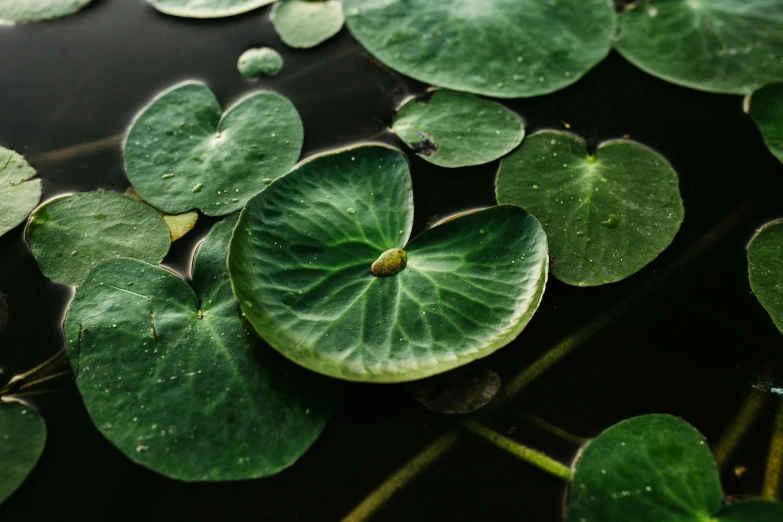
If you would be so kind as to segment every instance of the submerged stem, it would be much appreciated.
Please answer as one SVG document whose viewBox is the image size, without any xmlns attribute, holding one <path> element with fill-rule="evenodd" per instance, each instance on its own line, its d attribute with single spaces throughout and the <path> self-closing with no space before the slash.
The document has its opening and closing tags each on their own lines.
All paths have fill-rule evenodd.
<svg viewBox="0 0 783 522">
<path fill-rule="evenodd" d="M 574 444 L 580 446 L 586 443 L 588 439 L 583 438 L 566 431 L 552 424 L 547 421 L 527 412 L 522 412 L 521 415 L 526 421 L 542 430 L 558 437 L 563 440 Z"/>
<path fill-rule="evenodd" d="M 65 353 L 65 348 L 62 349 L 46 360 L 28 371 L 13 377 L 4 387 L 0 388 L 0 396 L 5 395 L 16 387 L 19 383 L 41 371 L 47 369 L 57 361 L 59 357 Z M 18 389 L 21 389 L 29 385 L 24 385 Z M 31 385 L 39 381 L 35 381 L 35 382 L 29 384 Z"/>
<path fill-rule="evenodd" d="M 30 162 L 36 164 L 58 162 L 100 152 L 104 150 L 112 148 L 120 144 L 123 138 L 123 134 L 119 134 L 92 141 L 79 144 L 37 155 L 30 158 Z"/>
<path fill-rule="evenodd" d="M 780 398 L 777 412 L 769 450 L 762 491 L 762 498 L 769 500 L 778 500 L 780 497 L 780 493 L 783 475 L 783 398 Z"/>
</svg>

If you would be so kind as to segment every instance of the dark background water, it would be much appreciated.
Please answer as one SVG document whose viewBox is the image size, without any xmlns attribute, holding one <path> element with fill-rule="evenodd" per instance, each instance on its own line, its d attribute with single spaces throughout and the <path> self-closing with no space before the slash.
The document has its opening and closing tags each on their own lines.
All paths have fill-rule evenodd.
<svg viewBox="0 0 783 522">
<path fill-rule="evenodd" d="M 783 167 L 769 154 L 738 97 L 702 93 L 671 85 L 644 74 L 613 53 L 573 87 L 545 97 L 503 102 L 526 118 L 528 132 L 549 128 L 562 129 L 565 121 L 591 145 L 627 134 L 663 154 L 679 173 L 687 217 L 672 246 L 647 268 L 623 282 L 591 289 L 572 288 L 552 279 L 535 319 L 515 342 L 479 364 L 496 370 L 506 381 L 565 336 L 614 310 L 624 313 L 488 420 L 493 429 L 568 463 L 578 449 L 525 423 L 522 412 L 530 412 L 586 438 L 627 417 L 654 412 L 677 414 L 698 427 L 714 445 L 767 365 L 778 366 L 783 383 L 783 338 L 752 295 L 747 282 L 745 246 L 757 226 L 783 215 Z M 269 8 L 224 20 L 194 21 L 160 15 L 142 0 L 98 0 L 81 14 L 51 22 L 0 28 L 0 143 L 27 156 L 43 178 L 44 199 L 66 192 L 98 189 L 122 191 L 127 187 L 118 144 L 71 157 L 46 155 L 51 151 L 122 134 L 135 113 L 160 90 L 187 78 L 206 80 L 224 106 L 252 89 L 275 89 L 292 100 L 302 115 L 306 136 L 303 156 L 372 138 L 401 145 L 384 132 L 398 103 L 408 94 L 424 93 L 426 86 L 389 72 L 367 56 L 346 30 L 315 49 L 299 51 L 286 48 L 275 35 L 268 18 Z M 61 378 L 47 387 L 57 391 L 34 398 L 50 431 L 44 456 L 26 483 L 0 509 L 0 519 L 57 520 L 215 520 L 232 513 L 234 518 L 276 521 L 339 521 L 386 477 L 452 425 L 450 420 L 426 410 L 408 396 L 404 386 L 348 385 L 345 401 L 316 445 L 290 469 L 269 479 L 223 484 L 187 484 L 171 480 L 131 463 L 93 428 L 71 379 Z M 396 495 L 373 517 L 372 521 L 560 521 L 565 483 L 466 433 L 454 449 Z M 22 225 L 0 239 L 0 316 L 6 301 L 8 325 L 0 319 L 0 364 L 6 377 L 27 370 L 62 347 L 61 321 L 72 290 L 44 279 L 24 242 Z M 432 166 L 404 150 L 411 161 L 416 211 L 415 233 L 441 217 L 463 210 L 493 204 L 496 163 L 453 171 Z M 724 489 L 731 495 L 758 495 L 777 399 L 770 395 L 763 413 L 723 474 Z M 276 47 L 287 61 L 280 75 L 255 82 L 240 77 L 234 65 L 246 48 L 261 45 Z M 165 264 L 186 273 L 192 251 L 212 223 L 203 217 L 193 232 L 174 244 Z M 740 480 L 730 469 L 743 464 L 749 470 Z M 722 223 L 705 248 L 699 240 Z"/>
</svg>

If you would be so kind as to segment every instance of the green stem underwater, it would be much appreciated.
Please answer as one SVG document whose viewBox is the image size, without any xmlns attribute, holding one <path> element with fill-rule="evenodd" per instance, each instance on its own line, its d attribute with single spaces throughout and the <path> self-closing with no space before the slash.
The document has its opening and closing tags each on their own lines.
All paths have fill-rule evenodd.
<svg viewBox="0 0 783 522">
<path fill-rule="evenodd" d="M 778 405 L 773 432 L 770 444 L 762 491 L 762 498 L 775 501 L 779 500 L 783 476 L 783 398 L 778 399 Z"/>
</svg>

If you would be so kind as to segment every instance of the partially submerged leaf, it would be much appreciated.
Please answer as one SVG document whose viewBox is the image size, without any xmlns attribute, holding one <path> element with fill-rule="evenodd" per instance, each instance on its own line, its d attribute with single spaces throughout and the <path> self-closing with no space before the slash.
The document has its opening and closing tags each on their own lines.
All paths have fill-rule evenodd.
<svg viewBox="0 0 783 522">
<path fill-rule="evenodd" d="M 237 64 L 237 68 L 242 75 L 248 78 L 255 78 L 264 75 L 275 75 L 279 73 L 284 64 L 282 56 L 274 49 L 266 47 L 247 49 L 239 58 Z"/>
<path fill-rule="evenodd" d="M 390 129 L 421 157 L 431 163 L 445 167 L 459 167 L 484 164 L 504 156 L 520 144 L 524 136 L 524 123 L 516 114 L 498 104 L 468 94 L 445 90 L 435 90 L 428 102 L 420 102 L 411 98 L 398 112 Z"/>
<path fill-rule="evenodd" d="M 487 368 L 469 366 L 407 384 L 408 390 L 415 399 L 426 407 L 437 412 L 447 414 L 467 414 L 478 410 L 489 404 L 501 387 L 501 380 L 497 373 Z"/>
<path fill-rule="evenodd" d="M 286 45 L 296 48 L 309 48 L 317 45 L 337 34 L 341 29 L 345 21 L 343 13 L 341 0 L 282 0 L 274 5 L 272 12 L 272 18 L 274 29 Z"/>
<path fill-rule="evenodd" d="M 68 312 L 65 325 L 68 350 L 77 376 L 76 381 L 90 416 L 100 431 L 133 461 L 172 478 L 188 481 L 242 480 L 268 476 L 283 470 L 297 460 L 321 433 L 332 411 L 333 394 L 328 382 L 289 363 L 262 343 L 243 318 L 230 286 L 225 258 L 236 217 L 230 217 L 215 226 L 197 253 L 193 277 L 196 293 L 178 276 L 162 268 L 131 259 L 109 259 L 95 268 L 77 291 Z"/>
<path fill-rule="evenodd" d="M 80 10 L 90 3 L 93 0 L 0 0 L 0 25 L 11 25 L 21 22 L 32 22 L 53 19 L 73 14 Z"/>
<path fill-rule="evenodd" d="M 760 131 L 766 145 L 772 153 L 779 161 L 783 162 L 783 83 L 771 83 L 754 92 L 748 99 L 748 112 Z"/>
<path fill-rule="evenodd" d="M 347 25 L 358 41 L 372 54 L 389 67 L 423 82 L 445 88 L 503 98 L 531 97 L 552 92 L 572 84 L 607 55 L 615 35 L 616 19 L 612 3 L 606 0 L 561 0 L 555 3 L 536 0 L 462 0 L 455 4 L 454 0 L 344 0 Z"/>
<path fill-rule="evenodd" d="M 271 3 L 276 0 L 147 0 L 154 8 L 163 13 L 175 16 L 193 18 L 215 18 L 226 17 L 245 13 Z"/>
<path fill-rule="evenodd" d="M 241 209 L 248 199 L 260 191 L 274 179 L 286 173 L 298 159 L 303 141 L 302 122 L 294 106 L 288 99 L 271 92 L 256 92 L 242 99 L 223 114 L 211 90 L 201 82 L 187 82 L 173 87 L 155 98 L 135 119 L 124 143 L 124 160 L 128 178 L 145 201 L 168 214 L 177 214 L 197 208 L 209 216 L 225 215 Z"/>
<path fill-rule="evenodd" d="M 553 275 L 565 283 L 580 286 L 593 286 L 619 281 L 633 274 L 648 264 L 670 245 L 683 220 L 684 212 L 676 173 L 664 158 L 646 147 L 626 140 L 612 141 L 602 144 L 593 155 L 589 155 L 585 143 L 577 137 L 563 132 L 545 131 L 528 136 L 520 149 L 501 161 L 496 183 L 497 202 L 519 205 L 526 209 L 542 223 L 547 234 L 554 263 Z"/>
<path fill-rule="evenodd" d="M 614 46 L 626 59 L 646 72 L 667 81 L 680 85 L 705 91 L 732 94 L 748 94 L 765 83 L 783 78 L 783 3 L 778 0 L 684 0 L 680 1 L 654 0 L 632 3 L 619 17 L 619 38 Z"/>
<path fill-rule="evenodd" d="M 777 220 L 764 226 L 758 231 L 747 247 L 748 257 L 748 270 L 751 289 L 759 301 L 769 314 L 777 328 L 783 333 L 783 221 Z"/>
<path fill-rule="evenodd" d="M 499 206 L 469 214 L 430 229 L 409 242 L 413 214 L 411 182 L 407 164 L 400 152 L 383 147 L 364 146 L 322 156 L 305 162 L 247 203 L 231 241 L 229 265 L 234 290 L 248 319 L 267 342 L 290 359 L 314 371 L 349 380 L 379 382 L 408 381 L 440 373 L 485 356 L 509 343 L 519 334 L 537 309 L 544 291 L 548 265 L 546 239 L 539 223 L 518 206 Z M 406 257 L 394 252 L 405 250 Z"/>
<path fill-rule="evenodd" d="M 157 211 L 158 215 L 163 219 L 170 231 L 170 238 L 172 242 L 182 238 L 195 227 L 199 216 L 198 212 L 192 211 L 174 215 L 170 215 Z M 131 185 L 123 194 L 143 203 L 145 202 Z"/>
<path fill-rule="evenodd" d="M 22 156 L 13 151 L 0 147 L 0 237 L 26 220 L 30 213 L 39 203 L 41 196 L 41 181 L 36 176 L 36 172 L 25 160 Z"/>
<path fill-rule="evenodd" d="M 0 461 L 2 465 L 0 472 L 0 503 L 6 500 L 24 481 L 35 466 L 43 452 L 46 439 L 46 425 L 40 415 L 33 409 L 25 405 L 15 402 L 5 402 L 0 399 Z"/>
<path fill-rule="evenodd" d="M 34 211 L 29 220 L 26 233 L 31 250 L 42 272 L 45 276 L 58 282 L 75 286 L 80 284 L 90 270 L 105 259 L 119 257 L 131 257 L 157 264 L 164 258 L 170 247 L 170 236 L 169 229 L 153 208 L 129 197 L 112 192 L 97 191 L 75 194 L 47 202 Z"/>
</svg>

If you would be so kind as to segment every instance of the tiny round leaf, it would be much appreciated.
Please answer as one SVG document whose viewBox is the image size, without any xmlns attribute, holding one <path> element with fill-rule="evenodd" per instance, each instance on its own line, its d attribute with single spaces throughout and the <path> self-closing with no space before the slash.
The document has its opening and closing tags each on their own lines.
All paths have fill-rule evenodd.
<svg viewBox="0 0 783 522">
<path fill-rule="evenodd" d="M 266 47 L 247 49 L 239 58 L 237 64 L 237 68 L 242 75 L 248 78 L 255 78 L 264 75 L 275 75 L 279 73 L 284 64 L 282 56 L 274 49 Z"/>
</svg>

